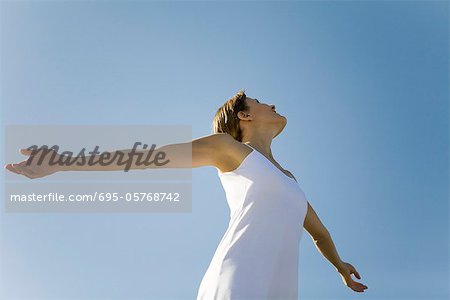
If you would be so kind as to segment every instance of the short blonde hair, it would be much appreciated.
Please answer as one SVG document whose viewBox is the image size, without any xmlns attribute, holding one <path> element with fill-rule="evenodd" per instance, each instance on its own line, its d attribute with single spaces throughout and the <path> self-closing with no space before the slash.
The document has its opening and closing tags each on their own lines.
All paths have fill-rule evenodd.
<svg viewBox="0 0 450 300">
<path fill-rule="evenodd" d="M 226 101 L 217 111 L 214 117 L 212 126 L 213 128 L 213 133 L 227 133 L 231 135 L 236 141 L 242 142 L 242 131 L 239 124 L 239 119 L 237 115 L 239 111 L 248 111 L 249 107 L 247 105 L 245 100 L 247 96 L 245 94 L 245 90 L 242 89 L 238 92 L 231 98 Z"/>
</svg>

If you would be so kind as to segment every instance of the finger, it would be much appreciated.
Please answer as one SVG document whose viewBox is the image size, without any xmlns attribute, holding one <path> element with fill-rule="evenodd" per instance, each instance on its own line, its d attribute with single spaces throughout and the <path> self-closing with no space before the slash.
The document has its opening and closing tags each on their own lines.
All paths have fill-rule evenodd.
<svg viewBox="0 0 450 300">
<path fill-rule="evenodd" d="M 22 167 L 18 164 L 12 164 L 12 167 L 20 174 L 22 174 L 22 171 L 23 167 Z"/>
<path fill-rule="evenodd" d="M 359 291 L 364 291 L 368 287 L 360 283 L 357 283 L 355 282 L 354 288 Z"/>
<path fill-rule="evenodd" d="M 19 150 L 21 154 L 26 155 L 30 155 L 32 154 L 34 150 L 24 149 L 23 148 Z"/>
<path fill-rule="evenodd" d="M 27 168 L 22 166 L 19 164 L 13 164 L 13 167 L 21 174 L 27 177 L 29 177 L 30 173 L 28 169 Z"/>
<path fill-rule="evenodd" d="M 354 268 L 352 272 L 351 270 L 351 274 L 355 275 L 356 278 L 361 279 L 361 277 L 358 272 L 358 270 L 357 272 Z"/>
<path fill-rule="evenodd" d="M 13 164 L 7 164 L 5 167 L 6 169 L 14 173 L 19 174 L 21 174 L 11 165 Z"/>
<path fill-rule="evenodd" d="M 23 161 L 19 163 L 20 166 L 25 167 L 27 162 L 28 161 Z"/>
<path fill-rule="evenodd" d="M 354 266 L 351 266 L 351 270 L 354 275 L 359 279 L 361 279 L 360 275 L 359 274 Z"/>
<path fill-rule="evenodd" d="M 10 164 L 10 170 L 17 174 L 21 175 L 22 174 L 18 168 L 14 166 L 17 164 Z"/>
<path fill-rule="evenodd" d="M 353 290 L 357 292 L 363 292 L 363 291 L 362 287 L 357 286 L 353 286 L 351 287 L 352 289 Z"/>
<path fill-rule="evenodd" d="M 361 278 L 355 267 L 353 265 L 349 264 L 350 269 L 350 273 L 355 275 L 357 277 L 355 278 L 361 279 Z"/>
<path fill-rule="evenodd" d="M 38 154 L 46 153 L 46 151 L 50 151 L 52 150 L 47 150 L 43 148 L 33 149 L 27 149 L 23 148 L 19 150 L 19 152 L 25 155 L 32 155 L 34 156 Z"/>
<path fill-rule="evenodd" d="M 22 175 L 26 176 L 26 177 L 31 179 L 32 178 L 31 176 L 32 174 L 28 168 L 20 166 L 19 164 L 13 164 L 14 168 L 19 171 Z"/>
</svg>

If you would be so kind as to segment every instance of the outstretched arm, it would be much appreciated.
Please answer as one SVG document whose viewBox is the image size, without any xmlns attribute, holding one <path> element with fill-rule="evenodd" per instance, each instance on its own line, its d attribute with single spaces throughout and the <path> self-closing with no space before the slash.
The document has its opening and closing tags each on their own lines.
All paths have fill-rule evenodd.
<svg viewBox="0 0 450 300">
<path fill-rule="evenodd" d="M 117 150 L 109 153 L 108 159 L 123 157 L 130 160 L 130 164 L 129 169 L 165 168 L 194 168 L 204 166 L 216 166 L 224 152 L 235 141 L 230 135 L 222 133 L 217 133 L 195 139 L 189 142 L 165 145 L 152 150 L 155 153 L 163 153 L 165 158 L 166 163 L 162 165 L 151 164 L 147 166 L 143 164 L 137 164 L 139 155 L 144 158 L 148 156 L 150 150 L 134 150 L 135 155 L 129 156 L 133 149 Z M 53 150 L 48 150 L 47 154 L 43 154 L 45 150 L 40 150 L 34 153 L 30 150 L 24 149 L 20 149 L 22 154 L 29 156 L 27 160 L 14 164 L 8 164 L 4 167 L 12 172 L 23 175 L 31 179 L 47 176 L 59 171 L 107 171 L 124 170 L 125 166 L 119 164 L 114 160 L 110 163 L 102 165 L 97 163 L 95 164 L 89 164 L 90 161 L 99 161 L 100 155 L 73 157 L 69 159 L 71 163 L 70 165 L 52 165 L 49 163 L 53 154 L 56 157 L 51 161 L 64 161 L 68 158 L 58 154 Z"/>
<path fill-rule="evenodd" d="M 338 254 L 331 236 L 329 232 L 322 223 L 312 207 L 308 201 L 308 208 L 304 223 L 304 228 L 310 235 L 314 242 L 317 249 L 335 268 L 342 278 L 344 284 L 353 290 L 358 292 L 362 292 L 369 287 L 363 284 L 356 282 L 351 278 L 351 274 L 355 274 L 356 278 L 361 279 L 360 275 L 352 265 L 341 260 Z"/>
</svg>

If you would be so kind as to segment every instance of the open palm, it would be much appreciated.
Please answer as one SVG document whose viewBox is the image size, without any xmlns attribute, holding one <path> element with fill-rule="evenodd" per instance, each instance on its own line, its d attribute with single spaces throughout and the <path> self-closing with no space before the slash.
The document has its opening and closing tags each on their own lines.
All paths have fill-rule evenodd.
<svg viewBox="0 0 450 300">
<path fill-rule="evenodd" d="M 368 288 L 367 286 L 358 282 L 356 282 L 351 278 L 351 274 L 354 274 L 356 278 L 361 279 L 360 275 L 359 274 L 356 270 L 351 264 L 344 262 L 343 263 L 343 267 L 339 272 L 345 285 L 357 292 L 364 292 L 364 290 Z"/>
<path fill-rule="evenodd" d="M 27 160 L 22 161 L 18 163 L 14 163 L 5 165 L 5 169 L 17 174 L 25 176 L 28 178 L 33 179 L 51 175 L 59 170 L 59 165 L 55 164 L 51 166 L 49 163 L 54 154 L 54 157 L 53 161 L 58 161 L 60 155 L 56 153 L 53 149 L 47 149 L 43 151 L 45 149 L 40 149 L 34 154 L 32 150 L 24 149 L 20 149 L 20 152 L 24 155 L 29 156 Z M 44 154 L 44 156 L 41 163 L 41 158 Z"/>
</svg>

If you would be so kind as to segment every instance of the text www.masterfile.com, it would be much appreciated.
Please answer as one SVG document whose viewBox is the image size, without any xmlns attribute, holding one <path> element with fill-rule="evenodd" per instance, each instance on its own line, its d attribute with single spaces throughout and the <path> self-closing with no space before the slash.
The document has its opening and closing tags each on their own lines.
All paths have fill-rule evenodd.
<svg viewBox="0 0 450 300">
<path fill-rule="evenodd" d="M 39 194 L 34 193 L 28 194 L 10 194 L 10 202 L 94 202 L 98 201 L 103 202 L 116 201 L 139 202 L 139 201 L 154 202 L 179 202 L 182 198 L 178 192 L 144 192 L 122 193 L 102 193 L 96 192 L 92 194 L 70 194 L 66 195 L 62 193 L 56 193 Z"/>
</svg>

